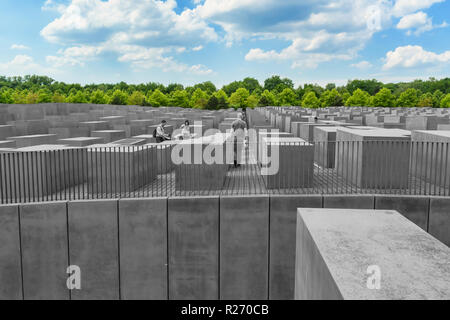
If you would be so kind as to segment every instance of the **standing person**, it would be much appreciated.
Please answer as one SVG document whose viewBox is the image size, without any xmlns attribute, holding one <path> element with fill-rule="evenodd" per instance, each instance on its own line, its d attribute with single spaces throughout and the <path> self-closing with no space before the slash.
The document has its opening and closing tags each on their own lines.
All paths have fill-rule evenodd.
<svg viewBox="0 0 450 320">
<path fill-rule="evenodd" d="M 181 131 L 181 135 L 184 140 L 189 139 L 193 138 L 192 137 L 190 129 L 190 124 L 189 120 L 186 120 L 184 124 L 180 126 Z"/>
<path fill-rule="evenodd" d="M 165 132 L 165 127 L 167 124 L 166 120 L 162 120 L 160 125 L 155 129 L 154 135 L 157 143 L 161 143 L 168 140 L 172 140 L 171 139 L 170 135 Z"/>
<path fill-rule="evenodd" d="M 244 115 L 240 114 L 238 119 L 233 122 L 232 125 L 234 144 L 234 166 L 235 168 L 240 167 L 240 164 L 242 160 L 242 150 L 244 146 L 245 134 L 245 130 L 247 127 L 246 123 L 243 120 L 243 116 Z"/>
</svg>

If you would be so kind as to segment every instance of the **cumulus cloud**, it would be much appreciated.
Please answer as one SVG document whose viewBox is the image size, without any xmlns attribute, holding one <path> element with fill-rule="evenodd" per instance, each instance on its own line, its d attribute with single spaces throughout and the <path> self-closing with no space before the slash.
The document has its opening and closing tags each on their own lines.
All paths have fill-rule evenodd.
<svg viewBox="0 0 450 320">
<path fill-rule="evenodd" d="M 385 63 L 383 67 L 384 71 L 390 69 L 397 67 L 409 68 L 421 66 L 426 65 L 431 65 L 441 63 L 445 63 L 450 61 L 450 51 L 439 54 L 429 51 L 424 50 L 421 46 L 415 46 L 409 45 L 407 46 L 398 47 L 393 51 L 389 51 L 386 55 Z"/>
<path fill-rule="evenodd" d="M 443 2 L 446 0 L 396 0 L 393 9 L 393 15 L 397 17 L 401 17 L 415 12 L 419 10 L 421 10 L 429 8 L 434 4 Z"/>
<path fill-rule="evenodd" d="M 29 74 L 45 74 L 50 75 L 55 73 L 55 70 L 47 68 L 35 62 L 31 56 L 25 55 L 16 55 L 11 61 L 4 63 L 0 63 L 0 74 L 11 76 L 21 76 Z"/>
<path fill-rule="evenodd" d="M 352 67 L 357 68 L 362 70 L 371 68 L 372 66 L 372 64 L 370 62 L 366 61 L 362 61 L 354 64 L 351 64 Z"/>
<path fill-rule="evenodd" d="M 279 1 L 275 0 L 232 0 L 225 2 L 218 0 L 206 0 L 203 5 L 198 6 L 195 10 L 200 16 L 221 26 L 226 32 L 225 40 L 228 44 L 246 38 L 263 39 L 276 39 L 289 42 L 287 47 L 278 51 L 252 48 L 244 58 L 248 61 L 284 60 L 292 62 L 292 67 L 314 67 L 321 63 L 336 59 L 343 60 L 353 59 L 373 34 L 389 24 L 391 5 L 382 1 L 376 2 L 369 0 L 308 0 L 304 1 L 290 0 Z"/>
<path fill-rule="evenodd" d="M 407 15 L 401 18 L 397 26 L 398 29 L 404 29 L 408 30 L 406 34 L 411 34 L 413 33 L 411 29 L 415 29 L 414 34 L 418 35 L 424 32 L 429 31 L 435 28 L 440 28 L 449 26 L 444 22 L 440 25 L 433 25 L 432 18 L 428 17 L 428 15 L 422 11 L 412 14 Z"/>
<path fill-rule="evenodd" d="M 213 28 L 195 14 L 193 10 L 185 9 L 179 14 L 174 11 L 178 3 L 174 0 L 161 1 L 155 0 L 110 0 L 106 1 L 96 0 L 71 0 L 69 4 L 61 10 L 61 15 L 42 29 L 41 34 L 46 40 L 69 47 L 57 56 L 50 56 L 46 59 L 55 65 L 81 65 L 86 61 L 106 52 L 112 52 L 118 54 L 118 61 L 130 61 L 135 66 L 139 64 L 159 67 L 162 61 L 164 67 L 177 64 L 172 57 L 163 55 L 172 52 L 182 52 L 186 46 L 194 46 L 198 47 L 209 41 L 217 41 L 218 37 Z M 179 70 L 183 68 L 173 67 L 164 70 Z M 146 55 L 149 51 L 159 53 L 156 55 Z M 144 54 L 135 54 L 141 50 Z M 142 61 L 138 61 L 137 57 L 142 57 Z"/>
<path fill-rule="evenodd" d="M 29 50 L 31 49 L 27 46 L 19 44 L 13 44 L 12 46 L 11 44 L 11 49 L 14 50 Z"/>
</svg>

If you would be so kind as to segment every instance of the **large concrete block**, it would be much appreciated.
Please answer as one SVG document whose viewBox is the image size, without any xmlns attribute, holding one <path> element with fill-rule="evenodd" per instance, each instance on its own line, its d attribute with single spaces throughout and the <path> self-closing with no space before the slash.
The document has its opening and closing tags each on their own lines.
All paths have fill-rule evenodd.
<svg viewBox="0 0 450 320">
<path fill-rule="evenodd" d="M 219 298 L 219 197 L 205 197 L 203 198 L 170 198 L 168 202 L 168 220 L 169 276 L 169 299 L 176 300 L 192 299 L 197 300 L 213 300 Z"/>
<path fill-rule="evenodd" d="M 275 168 L 275 161 L 278 160 L 278 170 L 268 170 L 267 174 L 262 174 L 268 189 L 301 188 L 307 188 L 312 186 L 314 179 L 313 175 L 314 163 L 314 150 L 315 146 L 299 138 L 263 138 L 263 145 L 261 150 L 262 158 L 262 168 L 270 167 Z M 263 158 L 267 155 L 272 160 L 267 166 L 268 161 Z"/>
<path fill-rule="evenodd" d="M 429 228 L 428 232 L 442 242 L 448 246 L 450 246 L 450 198 L 431 197 L 430 201 L 429 220 Z"/>
<path fill-rule="evenodd" d="M 419 228 L 395 211 L 381 210 L 315 209 L 299 209 L 297 224 L 297 245 L 295 291 L 295 299 L 304 300 L 316 299 L 323 300 L 396 300 L 439 299 L 446 300 L 450 298 L 450 249 Z M 372 284 L 371 278 L 376 278 L 376 269 L 380 272 L 380 287 L 371 289 L 368 284 Z"/>
<path fill-rule="evenodd" d="M 112 147 L 98 146 L 92 145 L 87 150 L 87 154 L 88 180 L 87 187 L 89 191 L 98 194 L 113 194 L 125 192 L 132 192 L 140 188 L 153 182 L 157 175 L 156 148 L 150 147 L 131 146 L 129 147 L 112 145 Z"/>
<path fill-rule="evenodd" d="M 23 298 L 22 285 L 21 260 L 20 234 L 19 211 L 18 205 L 1 205 L 0 208 L 0 286 L 0 300 L 19 300 Z"/>
<path fill-rule="evenodd" d="M 279 196 L 273 195 L 270 198 L 270 254 L 269 277 L 269 299 L 274 300 L 294 300 L 295 261 L 297 208 L 322 208 L 323 197 L 319 195 L 284 195 Z"/>
<path fill-rule="evenodd" d="M 391 189 L 404 189 L 408 187 L 411 144 L 407 131 L 401 130 L 376 129 L 366 130 L 351 128 L 340 128 L 337 130 L 336 157 L 336 165 L 337 173 L 343 178 L 362 188 Z"/>
<path fill-rule="evenodd" d="M 257 300 L 268 299 L 269 234 L 269 196 L 244 196 L 242 197 L 221 197 L 220 204 L 220 299 L 226 300 L 230 299 L 237 300 L 245 299 L 250 300 Z"/>
<path fill-rule="evenodd" d="M 153 199 L 124 199 L 119 201 L 119 223 L 120 245 L 120 266 L 121 298 L 125 300 L 164 300 L 168 298 L 167 279 L 168 275 L 167 270 L 167 198 L 155 198 Z"/>
<path fill-rule="evenodd" d="M 72 300 L 115 300 L 119 299 L 119 265 L 118 214 L 117 210 L 118 206 L 118 201 L 110 200 L 93 200 L 89 201 L 77 201 L 69 202 L 68 207 L 69 239 L 69 250 L 70 264 L 79 266 L 81 270 L 81 290 L 76 290 L 72 291 L 71 296 Z"/>
<path fill-rule="evenodd" d="M 70 296 L 66 283 L 68 275 L 65 271 L 69 265 L 68 252 L 67 223 L 67 202 L 50 202 L 48 203 L 41 203 L 25 204 L 20 207 L 22 252 L 23 274 L 23 287 L 25 300 L 68 300 Z"/>
<path fill-rule="evenodd" d="M 430 200 L 429 197 L 411 196 L 375 196 L 375 209 L 380 209 L 395 210 L 413 222 L 427 232 L 428 227 L 429 205 Z"/>
<path fill-rule="evenodd" d="M 325 195 L 324 199 L 323 208 L 349 209 L 374 209 L 375 203 L 375 197 L 366 195 Z"/>
</svg>

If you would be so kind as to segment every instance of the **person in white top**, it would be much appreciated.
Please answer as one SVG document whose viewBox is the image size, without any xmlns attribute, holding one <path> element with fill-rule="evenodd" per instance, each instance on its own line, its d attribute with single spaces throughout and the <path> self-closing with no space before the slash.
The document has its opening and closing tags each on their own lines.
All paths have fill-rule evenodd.
<svg viewBox="0 0 450 320">
<path fill-rule="evenodd" d="M 181 131 L 181 135 L 183 139 L 184 140 L 189 139 L 193 138 L 192 137 L 190 129 L 190 124 L 189 120 L 186 120 L 184 124 L 180 126 Z"/>
</svg>

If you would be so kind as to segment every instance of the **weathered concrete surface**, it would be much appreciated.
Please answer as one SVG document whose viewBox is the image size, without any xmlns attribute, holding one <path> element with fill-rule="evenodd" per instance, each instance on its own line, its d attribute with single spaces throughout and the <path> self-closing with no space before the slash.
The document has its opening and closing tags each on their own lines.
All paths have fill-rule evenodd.
<svg viewBox="0 0 450 320">
<path fill-rule="evenodd" d="M 428 221 L 429 201 L 429 197 L 415 196 L 375 196 L 375 209 L 379 209 L 396 210 L 407 218 L 426 231 L 428 230 Z"/>
<path fill-rule="evenodd" d="M 377 300 L 386 299 L 390 300 L 405 299 L 450 299 L 450 249 L 419 228 L 397 212 L 384 210 L 312 209 L 299 209 L 297 235 L 296 286 L 296 299 L 344 299 Z M 369 266 L 378 266 L 381 273 L 379 290 L 368 289 L 371 274 L 367 272 Z"/>
<path fill-rule="evenodd" d="M 90 201 L 77 201 L 69 202 L 68 207 L 69 235 L 69 248 L 70 264 L 79 266 L 81 269 L 81 290 L 73 290 L 70 297 L 74 300 L 112 300 L 119 299 L 119 283 L 118 216 L 117 209 L 118 201 L 114 200 L 92 200 Z"/>
<path fill-rule="evenodd" d="M 69 265 L 68 254 L 67 221 L 67 202 L 49 202 L 51 203 L 29 204 L 20 206 L 21 228 L 22 254 L 24 299 L 29 300 L 67 300 L 71 297 L 66 284 L 67 276 L 66 270 Z"/>
<path fill-rule="evenodd" d="M 274 300 L 294 300 L 295 268 L 296 232 L 297 208 L 322 208 L 322 196 L 318 195 L 285 195 L 276 196 L 270 196 L 270 254 L 269 277 L 269 299 Z"/>
<path fill-rule="evenodd" d="M 206 197 L 202 198 L 168 198 L 168 231 L 169 267 L 169 300 L 183 300 L 187 299 L 198 300 L 213 300 L 219 298 L 219 197 Z"/>
<path fill-rule="evenodd" d="M 20 245 L 19 220 L 19 209 L 17 205 L 1 205 L 0 208 L 0 300 L 19 300 L 23 298 L 22 291 Z"/>
<path fill-rule="evenodd" d="M 436 197 L 430 199 L 429 222 L 429 228 L 428 232 L 442 242 L 448 246 L 450 246 L 450 198 L 440 198 Z"/>
<path fill-rule="evenodd" d="M 375 203 L 375 196 L 353 195 L 325 195 L 324 198 L 323 208 L 350 209 L 374 209 Z"/>
<path fill-rule="evenodd" d="M 224 300 L 232 299 L 237 300 L 246 299 L 255 300 L 268 298 L 269 231 L 269 196 L 243 196 L 241 197 L 221 197 L 220 202 L 220 298 Z"/>
<path fill-rule="evenodd" d="M 120 269 L 121 298 L 125 300 L 167 300 L 167 198 L 154 198 L 152 199 L 124 199 L 119 201 Z"/>
</svg>

